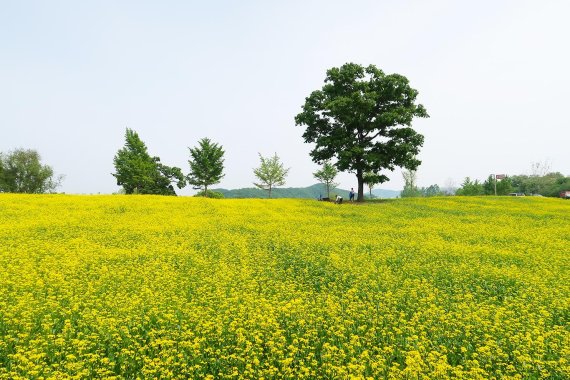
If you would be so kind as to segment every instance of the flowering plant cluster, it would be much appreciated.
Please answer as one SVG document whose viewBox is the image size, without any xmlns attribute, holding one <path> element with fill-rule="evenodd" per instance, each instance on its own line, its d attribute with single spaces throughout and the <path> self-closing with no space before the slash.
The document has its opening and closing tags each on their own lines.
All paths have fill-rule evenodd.
<svg viewBox="0 0 570 380">
<path fill-rule="evenodd" d="M 338 205 L 307 200 L 216 200 L 181 197 L 131 196 L 0 195 L 0 379 L 163 378 L 221 379 L 442 379 L 535 378 L 564 379 L 570 377 L 570 282 L 569 247 L 570 204 L 561 200 L 528 198 L 461 198 L 401 199 L 388 202 Z"/>
</svg>

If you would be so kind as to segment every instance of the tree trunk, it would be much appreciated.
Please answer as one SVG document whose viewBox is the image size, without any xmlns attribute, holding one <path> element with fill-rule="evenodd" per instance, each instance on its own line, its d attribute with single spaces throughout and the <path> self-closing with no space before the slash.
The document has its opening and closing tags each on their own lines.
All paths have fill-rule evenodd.
<svg viewBox="0 0 570 380">
<path fill-rule="evenodd" d="M 208 197 L 208 192 L 207 185 L 205 185 L 204 188 L 204 196 L 207 197 Z"/>
<path fill-rule="evenodd" d="M 269 198 L 271 198 L 271 190 L 272 190 L 271 186 L 269 186 Z"/>
<path fill-rule="evenodd" d="M 327 191 L 327 198 L 331 199 L 330 198 L 330 184 L 327 183 L 326 185 Z"/>
<path fill-rule="evenodd" d="M 363 202 L 364 200 L 364 185 L 363 174 L 362 170 L 357 170 L 357 175 L 356 173 L 358 184 L 358 193 L 357 202 Z"/>
</svg>

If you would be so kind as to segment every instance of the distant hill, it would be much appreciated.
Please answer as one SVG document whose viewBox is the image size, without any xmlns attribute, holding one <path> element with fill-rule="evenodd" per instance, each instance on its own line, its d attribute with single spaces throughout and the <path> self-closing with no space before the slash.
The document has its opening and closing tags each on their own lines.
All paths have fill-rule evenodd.
<svg viewBox="0 0 570 380">
<path fill-rule="evenodd" d="M 317 199 L 319 196 L 326 197 L 326 191 L 323 184 L 317 184 L 303 188 L 295 188 L 291 187 L 287 188 L 276 188 L 272 190 L 272 198 L 312 198 Z M 223 194 L 225 198 L 267 198 L 268 194 L 267 191 L 256 188 L 241 188 L 239 189 L 234 189 L 230 190 L 226 189 L 211 189 Z M 338 194 L 348 199 L 348 190 L 336 189 L 331 189 L 331 197 L 332 197 Z"/>
<path fill-rule="evenodd" d="M 272 198 L 310 198 L 317 199 L 319 196 L 326 197 L 326 190 L 324 184 L 315 184 L 311 186 L 302 188 L 295 188 L 291 187 L 287 188 L 276 188 L 272 190 Z M 267 198 L 267 191 L 261 190 L 257 188 L 242 188 L 238 189 L 211 189 L 223 194 L 225 198 Z M 389 198 L 394 198 L 399 195 L 399 191 L 377 189 L 372 191 L 376 197 Z M 349 196 L 349 191 L 347 190 L 335 188 L 330 190 L 331 198 L 333 198 L 338 194 L 347 200 Z"/>
<path fill-rule="evenodd" d="M 378 198 L 395 198 L 400 196 L 401 191 L 397 190 L 374 189 L 373 189 L 372 192 L 373 195 Z"/>
</svg>

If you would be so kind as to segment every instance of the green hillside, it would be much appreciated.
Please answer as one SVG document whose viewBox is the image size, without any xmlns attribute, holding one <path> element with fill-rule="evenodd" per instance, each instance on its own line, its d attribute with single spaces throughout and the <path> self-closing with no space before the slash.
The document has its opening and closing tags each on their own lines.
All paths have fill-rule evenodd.
<svg viewBox="0 0 570 380">
<path fill-rule="evenodd" d="M 310 198 L 317 199 L 319 196 L 326 197 L 326 190 L 323 184 L 315 184 L 309 187 L 301 188 L 290 187 L 288 188 L 276 188 L 272 190 L 272 198 Z M 212 189 L 215 191 L 222 193 L 225 198 L 267 198 L 268 196 L 267 191 L 256 188 L 242 188 L 238 189 L 234 189 L 230 190 L 226 189 Z M 346 199 L 348 198 L 349 190 L 335 189 L 331 190 L 331 198 L 335 197 L 337 194 L 342 196 Z"/>
<path fill-rule="evenodd" d="M 302 188 L 291 187 L 285 188 L 276 188 L 272 190 L 272 198 L 294 198 L 317 199 L 319 196 L 326 197 L 326 190 L 324 184 L 315 184 L 311 186 Z M 267 191 L 261 190 L 257 188 L 226 189 L 220 188 L 212 190 L 222 193 L 225 198 L 267 198 Z M 375 198 L 397 198 L 401 191 L 379 189 L 374 189 L 372 192 Z M 335 188 L 330 192 L 331 198 L 335 198 L 337 194 L 348 200 L 349 190 Z M 365 192 L 365 196 L 368 197 L 368 192 Z"/>
<path fill-rule="evenodd" d="M 377 189 L 373 189 L 372 192 L 373 196 L 377 198 L 396 198 L 400 196 L 401 191 L 399 190 L 395 190 Z"/>
</svg>

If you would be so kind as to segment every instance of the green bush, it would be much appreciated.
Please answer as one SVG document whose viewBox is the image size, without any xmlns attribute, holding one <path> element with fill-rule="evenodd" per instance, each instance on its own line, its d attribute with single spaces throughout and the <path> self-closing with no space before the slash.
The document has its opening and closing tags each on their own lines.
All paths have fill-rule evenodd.
<svg viewBox="0 0 570 380">
<path fill-rule="evenodd" d="M 197 197 L 205 197 L 217 199 L 224 198 L 224 195 L 220 192 L 209 190 L 205 191 L 203 190 L 201 191 L 194 196 Z"/>
</svg>

